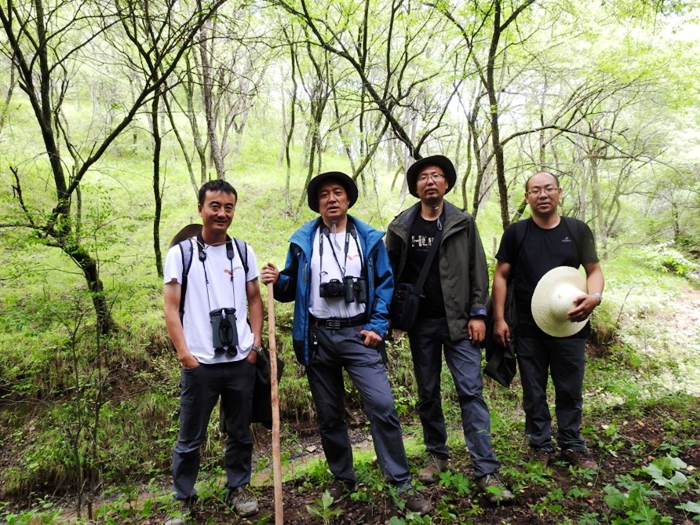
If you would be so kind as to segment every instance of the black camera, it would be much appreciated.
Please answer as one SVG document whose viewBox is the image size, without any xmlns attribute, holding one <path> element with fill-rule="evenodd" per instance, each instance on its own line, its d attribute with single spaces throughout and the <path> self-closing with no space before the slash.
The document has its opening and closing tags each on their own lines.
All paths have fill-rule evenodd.
<svg viewBox="0 0 700 525">
<path fill-rule="evenodd" d="M 232 355 L 237 353 L 238 338 L 235 312 L 235 308 L 221 308 L 209 312 L 212 329 L 213 345 L 216 353 L 221 353 L 225 351 Z"/>
<path fill-rule="evenodd" d="M 332 279 L 328 282 L 324 283 L 320 283 L 319 290 L 320 297 L 324 298 L 331 297 L 340 297 L 345 295 L 345 283 L 337 279 Z"/>
<path fill-rule="evenodd" d="M 367 297 L 367 289 L 366 280 L 362 277 L 357 278 L 350 276 L 345 276 L 342 282 L 337 279 L 332 279 L 326 283 L 321 283 L 319 287 L 319 293 L 321 298 L 336 297 L 343 297 L 346 303 L 351 303 L 356 301 L 362 304 L 366 303 Z"/>
</svg>

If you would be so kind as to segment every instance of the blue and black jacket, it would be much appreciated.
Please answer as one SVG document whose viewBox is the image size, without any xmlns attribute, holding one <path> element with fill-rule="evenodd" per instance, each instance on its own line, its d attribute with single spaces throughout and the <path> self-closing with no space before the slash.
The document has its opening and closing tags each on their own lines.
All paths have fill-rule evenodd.
<svg viewBox="0 0 700 525">
<path fill-rule="evenodd" d="M 300 363 L 306 366 L 310 361 L 309 346 L 309 316 L 312 247 L 316 232 L 322 221 L 320 217 L 305 224 L 292 235 L 286 261 L 286 267 L 280 273 L 279 278 L 273 287 L 274 297 L 277 301 L 286 302 L 295 301 L 293 324 L 293 343 L 296 356 Z M 356 228 L 365 264 L 368 294 L 366 314 L 367 318 L 363 329 L 373 331 L 385 339 L 389 324 L 389 308 L 394 288 L 394 280 L 386 249 L 382 240 L 384 233 L 349 215 L 348 222 L 352 221 Z"/>
</svg>

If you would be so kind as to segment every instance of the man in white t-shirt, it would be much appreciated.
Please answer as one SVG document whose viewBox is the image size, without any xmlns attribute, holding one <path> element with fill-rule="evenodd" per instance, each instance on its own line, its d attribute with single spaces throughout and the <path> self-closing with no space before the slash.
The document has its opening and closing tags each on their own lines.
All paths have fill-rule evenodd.
<svg viewBox="0 0 700 525">
<path fill-rule="evenodd" d="M 241 517 L 250 516 L 258 512 L 258 502 L 249 488 L 253 441 L 249 428 L 252 415 L 252 400 L 256 370 L 255 362 L 260 351 L 263 320 L 263 309 L 258 280 L 259 273 L 254 252 L 246 243 L 235 242 L 226 234 L 233 218 L 237 201 L 237 191 L 225 180 L 213 180 L 200 187 L 198 210 L 203 222 L 201 233 L 185 242 L 174 246 L 167 252 L 164 273 L 165 322 L 181 366 L 181 399 L 179 436 L 173 451 L 174 498 L 182 502 L 185 515 L 189 513 L 197 497 L 194 487 L 200 464 L 200 447 L 205 437 L 211 413 L 219 397 L 224 410 L 227 435 L 225 462 L 229 500 Z M 183 251 L 191 248 L 185 297 L 181 305 L 184 260 Z M 169 520 L 169 525 L 184 524 L 184 519 Z M 239 253 L 241 244 L 247 253 Z"/>
</svg>

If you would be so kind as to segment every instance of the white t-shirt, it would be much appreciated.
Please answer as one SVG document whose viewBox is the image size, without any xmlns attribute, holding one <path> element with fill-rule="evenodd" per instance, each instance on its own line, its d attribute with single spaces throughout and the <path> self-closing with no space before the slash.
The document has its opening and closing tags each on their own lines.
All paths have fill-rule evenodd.
<svg viewBox="0 0 700 525">
<path fill-rule="evenodd" d="M 191 353 L 202 364 L 212 364 L 242 360 L 246 358 L 254 342 L 254 337 L 247 320 L 247 305 L 246 282 L 259 278 L 259 272 L 256 257 L 251 247 L 246 244 L 248 272 L 245 276 L 244 268 L 234 240 L 233 245 L 234 258 L 231 262 L 227 257 L 226 245 L 214 246 L 205 246 L 206 258 L 203 264 L 200 260 L 196 237 L 191 239 L 193 249 L 184 306 L 183 328 L 186 342 Z M 235 308 L 236 323 L 238 336 L 237 356 L 231 356 L 226 351 L 215 355 L 209 312 L 221 308 Z M 175 282 L 182 284 L 182 254 L 178 244 L 169 250 L 166 256 L 164 271 L 164 284 Z M 209 285 L 205 280 L 205 267 Z"/>
<path fill-rule="evenodd" d="M 355 301 L 346 304 L 344 296 L 320 298 L 320 283 L 326 283 L 333 279 L 338 279 L 342 284 L 344 275 L 340 268 L 345 268 L 345 276 L 361 277 L 362 273 L 361 251 L 359 247 L 359 240 L 357 241 L 350 235 L 347 244 L 347 259 L 345 250 L 346 240 L 346 232 L 323 235 L 323 262 L 321 266 L 320 243 L 320 229 L 317 229 L 314 239 L 311 261 L 311 283 L 309 311 L 313 316 L 320 319 L 335 318 L 350 318 L 366 312 L 366 304 Z"/>
</svg>

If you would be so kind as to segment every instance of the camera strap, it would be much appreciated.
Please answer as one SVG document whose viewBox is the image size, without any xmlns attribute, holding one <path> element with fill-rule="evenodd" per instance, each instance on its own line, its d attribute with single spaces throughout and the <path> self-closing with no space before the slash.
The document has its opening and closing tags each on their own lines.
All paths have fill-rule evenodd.
<svg viewBox="0 0 700 525">
<path fill-rule="evenodd" d="M 364 271 L 364 258 L 362 254 L 358 239 L 357 231 L 355 225 L 350 221 L 348 221 L 346 229 L 344 249 L 344 263 L 342 267 L 333 246 L 334 242 L 330 239 L 330 232 L 327 226 L 324 225 L 319 228 L 319 245 L 320 273 L 319 282 L 322 282 L 323 269 L 323 256 L 324 234 L 328 240 L 334 258 L 343 278 L 345 278 L 347 263 L 347 259 L 350 237 L 354 239 L 360 259 L 360 262 L 363 273 Z"/>
<path fill-rule="evenodd" d="M 205 285 L 209 310 L 212 311 L 209 291 L 209 281 L 206 266 L 207 253 L 206 250 L 206 244 L 201 233 L 197 234 L 198 257 L 203 266 L 205 281 Z M 236 307 L 236 303 L 233 274 L 233 266 L 234 252 L 232 238 L 227 235 L 226 238 L 226 254 L 230 264 L 230 278 L 234 309 Z"/>
</svg>

